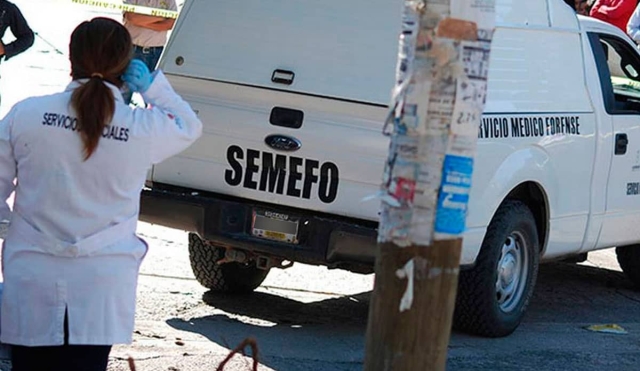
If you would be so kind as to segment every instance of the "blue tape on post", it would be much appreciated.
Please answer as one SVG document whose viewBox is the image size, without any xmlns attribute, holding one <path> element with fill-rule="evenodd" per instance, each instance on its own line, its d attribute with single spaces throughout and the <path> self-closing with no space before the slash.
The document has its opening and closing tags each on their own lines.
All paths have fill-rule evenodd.
<svg viewBox="0 0 640 371">
<path fill-rule="evenodd" d="M 443 177 L 439 194 L 436 212 L 435 233 L 439 233 L 453 235 L 461 235 L 465 230 L 466 215 L 473 170 L 473 158 L 449 155 L 444 158 Z"/>
</svg>

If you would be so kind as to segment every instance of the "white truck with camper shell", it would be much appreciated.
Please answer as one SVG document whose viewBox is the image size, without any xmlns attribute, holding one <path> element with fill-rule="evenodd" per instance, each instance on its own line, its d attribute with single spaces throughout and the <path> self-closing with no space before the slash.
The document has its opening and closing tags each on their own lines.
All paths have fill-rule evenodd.
<svg viewBox="0 0 640 371">
<path fill-rule="evenodd" d="M 187 0 L 159 64 L 177 91 L 191 104 L 205 124 L 203 136 L 188 150 L 152 168 L 141 201 L 141 220 L 189 231 L 189 253 L 196 280 L 213 291 L 247 292 L 259 286 L 271 268 L 286 268 L 295 261 L 370 274 L 373 270 L 380 202 L 371 197 L 379 192 L 389 141 L 381 132 L 394 82 L 403 0 L 244 0 Z M 478 130 L 478 147 L 468 210 L 454 323 L 457 329 L 485 336 L 505 336 L 517 329 L 533 292 L 540 262 L 585 256 L 588 251 L 615 247 L 622 270 L 640 287 L 640 104 L 640 55 L 630 38 L 612 25 L 576 15 L 562 0 L 497 0 L 497 25 L 492 46 L 486 109 Z"/>
</svg>

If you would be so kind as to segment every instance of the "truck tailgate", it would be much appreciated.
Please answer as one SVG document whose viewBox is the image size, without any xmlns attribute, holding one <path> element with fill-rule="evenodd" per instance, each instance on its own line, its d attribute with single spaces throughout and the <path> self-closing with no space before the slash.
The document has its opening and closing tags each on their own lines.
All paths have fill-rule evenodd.
<svg viewBox="0 0 640 371">
<path fill-rule="evenodd" d="M 173 87 L 192 105 L 205 125 L 203 136 L 186 151 L 154 167 L 152 181 L 230 195 L 270 203 L 371 220 L 377 220 L 379 200 L 363 200 L 377 193 L 381 180 L 389 140 L 380 133 L 387 110 L 382 107 L 257 88 L 193 78 L 168 75 Z M 271 115 L 276 107 L 282 111 L 297 111 L 304 113 L 300 128 L 284 127 L 272 124 L 275 119 Z M 285 151 L 272 147 L 272 135 L 286 136 L 296 140 L 300 147 L 293 151 Z"/>
</svg>

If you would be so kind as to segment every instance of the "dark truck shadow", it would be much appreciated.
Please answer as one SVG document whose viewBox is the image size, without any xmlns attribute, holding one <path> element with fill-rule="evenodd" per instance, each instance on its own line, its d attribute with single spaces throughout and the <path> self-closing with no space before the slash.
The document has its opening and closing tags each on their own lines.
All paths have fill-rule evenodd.
<svg viewBox="0 0 640 371">
<path fill-rule="evenodd" d="M 638 322 L 640 318 L 640 292 L 636 291 L 631 283 L 622 272 L 606 269 L 574 264 L 554 263 L 541 266 L 535 293 L 524 321 L 526 323 L 548 322 L 579 323 L 611 323 Z"/>
<path fill-rule="evenodd" d="M 361 370 L 362 364 L 370 292 L 306 303 L 267 293 L 259 292 L 246 295 L 223 295 L 206 292 L 202 299 L 212 307 L 212 315 L 189 320 L 171 319 L 167 323 L 174 328 L 201 334 L 216 343 L 232 349 L 249 335 L 258 339 L 262 364 L 278 370 L 336 369 L 338 363 L 340 370 Z M 582 329 L 583 324 L 600 323 L 638 323 L 640 319 L 640 293 L 633 291 L 630 283 L 621 272 L 587 266 L 564 263 L 552 263 L 542 265 L 535 294 L 521 327 L 510 337 L 499 339 L 485 339 L 454 332 L 450 343 L 449 364 L 452 369 L 476 369 L 478 365 L 476 357 L 478 353 L 487 353 L 482 348 L 495 348 L 496 353 L 502 347 L 507 347 L 512 339 L 521 340 L 538 331 L 535 326 L 549 326 L 557 323 L 576 331 L 575 336 L 584 336 L 588 332 Z M 523 369 L 519 363 L 512 364 L 503 360 L 485 362 L 487 369 Z M 530 368 L 535 370 L 556 369 L 558 365 L 554 364 L 546 368 Z M 299 367 L 295 366 L 292 360 L 299 360 Z M 496 360 L 505 357 L 497 354 Z"/>
<path fill-rule="evenodd" d="M 302 327 L 310 325 L 328 325 L 335 324 L 355 326 L 366 326 L 370 292 L 364 292 L 359 294 L 327 299 L 310 303 L 305 303 L 268 293 L 258 292 L 246 295 L 224 295 L 208 292 L 203 295 L 203 301 L 211 306 L 226 312 L 267 321 L 281 325 Z"/>
<path fill-rule="evenodd" d="M 203 295 L 204 302 L 213 307 L 216 314 L 186 321 L 182 319 L 171 319 L 166 322 L 175 329 L 197 333 L 222 346 L 232 349 L 248 337 L 254 337 L 258 344 L 260 363 L 276 370 L 361 370 L 362 353 L 368 310 L 369 292 L 310 303 L 304 303 L 276 295 L 259 292 L 243 295 L 224 295 L 208 292 Z M 338 369 L 335 360 L 340 360 Z"/>
</svg>

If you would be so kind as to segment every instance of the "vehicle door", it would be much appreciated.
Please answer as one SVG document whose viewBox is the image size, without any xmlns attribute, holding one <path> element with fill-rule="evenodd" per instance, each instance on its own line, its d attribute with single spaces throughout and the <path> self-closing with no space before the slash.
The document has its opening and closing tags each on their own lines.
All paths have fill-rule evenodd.
<svg viewBox="0 0 640 371">
<path fill-rule="evenodd" d="M 634 243 L 640 240 L 640 56 L 630 41 L 611 34 L 594 33 L 589 36 L 598 68 L 607 118 L 612 122 L 612 132 L 604 133 L 613 143 L 606 193 L 606 206 L 605 217 L 599 243 L 613 246 Z"/>
</svg>

